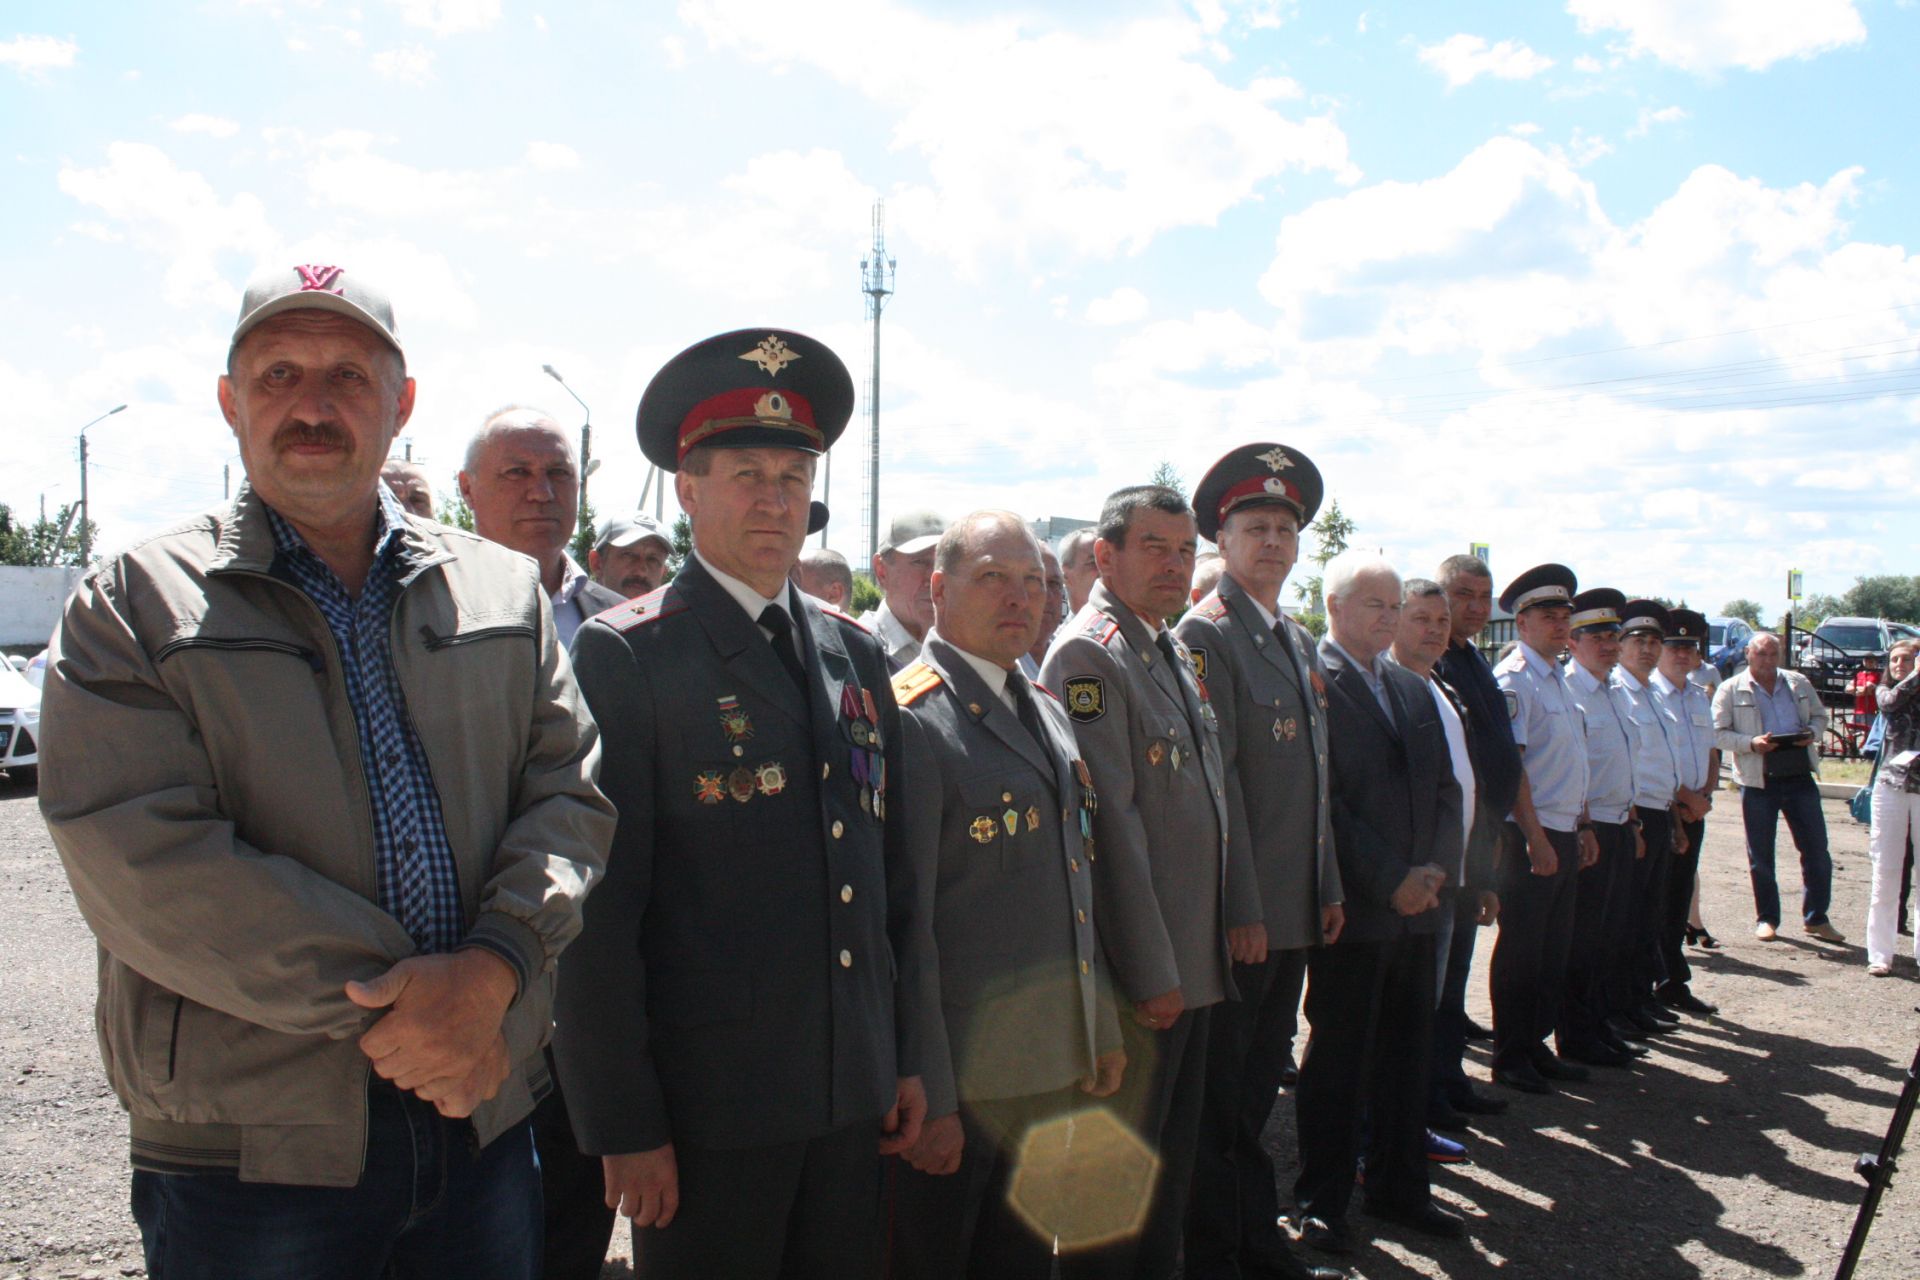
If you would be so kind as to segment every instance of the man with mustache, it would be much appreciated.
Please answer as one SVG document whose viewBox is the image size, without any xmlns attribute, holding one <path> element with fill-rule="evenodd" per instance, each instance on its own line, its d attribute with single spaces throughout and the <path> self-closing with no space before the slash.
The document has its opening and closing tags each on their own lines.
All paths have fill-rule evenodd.
<svg viewBox="0 0 1920 1280">
<path fill-rule="evenodd" d="M 594 582 L 616 592 L 623 598 L 631 599 L 657 589 L 665 583 L 671 547 L 670 540 L 658 521 L 644 514 L 610 519 L 589 553 L 588 567 Z"/>
<path fill-rule="evenodd" d="M 567 552 L 578 520 L 579 477 L 571 437 L 545 411 L 515 404 L 490 413 L 470 442 L 458 480 L 460 493 L 473 512 L 475 532 L 534 559 L 549 597 L 562 645 L 569 644 L 582 621 L 623 602 L 624 596 L 592 580 Z"/>
<path fill-rule="evenodd" d="M 529 561 L 458 531 L 407 518 L 378 477 L 390 444 L 410 415 L 415 396 L 387 297 L 351 270 L 312 264 L 263 273 L 246 289 L 218 395 L 248 478 L 235 500 L 103 562 L 71 599 L 47 671 L 40 804 L 101 952 L 98 1018 L 109 1080 L 131 1116 L 132 1206 L 154 1277 L 403 1275 L 518 1280 L 537 1275 L 541 1188 L 527 1117 L 543 1088 L 555 959 L 572 939 L 613 830 L 613 811 L 595 787 L 599 737 L 558 645 L 546 596 Z"/>
<path fill-rule="evenodd" d="M 1187 606 L 1197 539 L 1195 517 L 1180 494 L 1161 485 L 1120 489 L 1105 502 L 1094 546 L 1100 574 L 1084 606 L 1057 637 L 1042 667 L 1042 683 L 1064 700 L 1100 801 L 1092 825 L 1099 863 L 1093 887 L 1102 943 L 1122 1002 L 1123 1048 L 1132 1064 L 1115 1109 L 1162 1162 L 1142 1230 L 1102 1259 L 1101 1275 L 1170 1277 L 1177 1263 L 1204 1091 L 1210 1007 L 1233 995 L 1226 921 L 1258 916 L 1246 901 L 1258 891 L 1248 864 L 1228 869 L 1225 791 L 1214 712 L 1191 669 L 1192 656 L 1166 625 Z"/>
</svg>

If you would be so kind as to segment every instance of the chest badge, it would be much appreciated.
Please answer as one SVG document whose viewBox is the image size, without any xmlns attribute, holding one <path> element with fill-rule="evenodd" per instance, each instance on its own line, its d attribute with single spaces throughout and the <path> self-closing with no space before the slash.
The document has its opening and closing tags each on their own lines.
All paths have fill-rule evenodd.
<svg viewBox="0 0 1920 1280">
<path fill-rule="evenodd" d="M 733 744 L 750 740 L 755 734 L 749 715 L 733 694 L 717 698 L 721 728 L 727 740 Z"/>
<path fill-rule="evenodd" d="M 787 778 L 783 767 L 777 760 L 759 766 L 755 774 L 756 786 L 761 795 L 772 797 L 783 791 L 787 783 Z"/>
<path fill-rule="evenodd" d="M 743 765 L 735 768 L 729 775 L 727 780 L 728 792 L 735 801 L 743 804 L 750 800 L 756 789 L 755 773 Z"/>
<path fill-rule="evenodd" d="M 711 805 L 720 803 L 725 797 L 726 791 L 724 779 L 719 772 L 703 772 L 696 775 L 696 799 L 699 803 Z"/>
<path fill-rule="evenodd" d="M 1297 720 L 1293 717 L 1287 717 L 1283 719 L 1275 719 L 1272 730 L 1274 741 L 1294 741 L 1298 733 L 1298 727 Z"/>
<path fill-rule="evenodd" d="M 996 825 L 993 819 L 985 816 L 975 818 L 969 827 L 969 834 L 976 843 L 983 844 L 993 843 L 997 832 Z"/>
<path fill-rule="evenodd" d="M 1002 816 L 1002 821 L 1009 837 L 1014 836 L 1018 832 L 1020 816 L 1016 810 L 1009 808 Z"/>
<path fill-rule="evenodd" d="M 1165 757 L 1166 749 L 1163 743 L 1158 740 L 1154 740 L 1149 745 L 1146 751 L 1146 757 L 1150 765 L 1158 767 Z"/>
</svg>

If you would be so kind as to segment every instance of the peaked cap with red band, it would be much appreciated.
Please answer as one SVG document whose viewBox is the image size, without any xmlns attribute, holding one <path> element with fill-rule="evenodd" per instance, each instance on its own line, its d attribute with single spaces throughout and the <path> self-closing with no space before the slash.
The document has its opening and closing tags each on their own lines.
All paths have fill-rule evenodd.
<svg viewBox="0 0 1920 1280">
<path fill-rule="evenodd" d="M 761 328 L 732 331 L 697 343 L 669 360 L 650 381 L 637 410 L 636 431 L 644 455 L 663 471 L 676 472 L 688 451 L 702 445 L 725 448 L 782 447 L 818 455 L 825 452 L 845 429 L 855 401 L 852 380 L 843 362 L 824 343 L 792 331 Z"/>
<path fill-rule="evenodd" d="M 1323 498 L 1323 480 L 1311 460 L 1298 451 L 1276 443 L 1262 442 L 1240 446 L 1216 462 L 1199 483 L 1192 501 L 1200 534 L 1209 540 L 1217 542 L 1220 527 L 1231 512 L 1249 507 L 1278 505 L 1294 512 L 1302 529 L 1312 520 Z"/>
</svg>

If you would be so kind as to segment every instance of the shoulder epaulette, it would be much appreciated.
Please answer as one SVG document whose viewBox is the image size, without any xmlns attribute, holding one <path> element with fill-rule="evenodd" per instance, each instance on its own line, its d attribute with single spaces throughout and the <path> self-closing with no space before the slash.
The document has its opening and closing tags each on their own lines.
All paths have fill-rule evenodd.
<svg viewBox="0 0 1920 1280">
<path fill-rule="evenodd" d="M 684 598 L 680 593 L 672 591 L 669 584 L 646 594 L 623 602 L 597 615 L 598 620 L 623 633 L 642 625 L 679 612 L 687 608 Z"/>
<path fill-rule="evenodd" d="M 1210 595 L 1191 611 L 1198 617 L 1212 621 L 1219 621 L 1227 616 L 1229 606 L 1217 595 Z"/>
<path fill-rule="evenodd" d="M 873 634 L 872 630 L 857 619 L 827 604 L 820 604 L 819 607 L 822 613 L 852 625 L 857 629 L 869 635 Z"/>
<path fill-rule="evenodd" d="M 1095 611 L 1082 624 L 1082 633 L 1091 637 L 1101 644 L 1105 644 L 1119 631 L 1119 624 L 1103 612 Z"/>
<path fill-rule="evenodd" d="M 1050 689 L 1036 681 L 1030 681 L 1029 684 L 1031 688 L 1040 692 L 1057 702 L 1063 701 Z"/>
<path fill-rule="evenodd" d="M 893 677 L 891 683 L 897 705 L 903 707 L 909 706 L 943 683 L 943 675 L 924 662 L 916 661 L 905 668 Z"/>
</svg>

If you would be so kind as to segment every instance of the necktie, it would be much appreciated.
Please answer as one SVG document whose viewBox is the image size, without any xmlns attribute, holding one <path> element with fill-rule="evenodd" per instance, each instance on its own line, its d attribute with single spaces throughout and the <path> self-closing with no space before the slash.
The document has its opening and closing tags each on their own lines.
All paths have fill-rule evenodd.
<svg viewBox="0 0 1920 1280">
<path fill-rule="evenodd" d="M 1170 632 L 1162 628 L 1156 635 L 1155 644 L 1173 667 L 1174 674 L 1177 682 L 1178 678 L 1179 661 L 1173 645 Z"/>
<path fill-rule="evenodd" d="M 1031 689 L 1025 676 L 1015 669 L 1008 673 L 1007 686 L 1012 694 L 1019 719 L 1038 745 L 1045 751 L 1048 742 Z"/>
<path fill-rule="evenodd" d="M 803 694 L 807 688 L 807 679 L 799 660 L 792 633 L 792 621 L 786 610 L 777 605 L 768 605 L 758 619 L 759 625 L 771 633 L 770 643 L 776 656 Z"/>
</svg>

